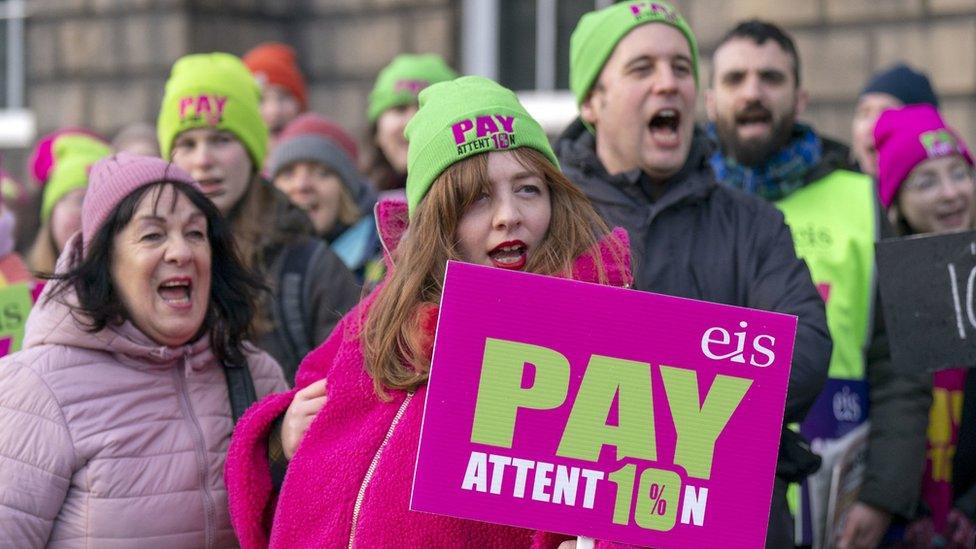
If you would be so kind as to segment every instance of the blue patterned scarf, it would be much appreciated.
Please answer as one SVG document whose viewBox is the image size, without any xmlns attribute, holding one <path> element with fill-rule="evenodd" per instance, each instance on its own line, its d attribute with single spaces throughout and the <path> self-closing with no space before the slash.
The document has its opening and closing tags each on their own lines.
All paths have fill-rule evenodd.
<svg viewBox="0 0 976 549">
<path fill-rule="evenodd" d="M 823 154 L 823 143 L 810 126 L 798 123 L 794 126 L 792 138 L 786 146 L 777 152 L 763 166 L 751 167 L 741 166 L 732 159 L 725 157 L 718 146 L 709 160 L 717 181 L 772 201 L 779 200 L 805 185 L 805 175 L 821 161 Z M 713 123 L 708 125 L 708 133 L 714 142 L 718 143 L 717 134 Z"/>
</svg>

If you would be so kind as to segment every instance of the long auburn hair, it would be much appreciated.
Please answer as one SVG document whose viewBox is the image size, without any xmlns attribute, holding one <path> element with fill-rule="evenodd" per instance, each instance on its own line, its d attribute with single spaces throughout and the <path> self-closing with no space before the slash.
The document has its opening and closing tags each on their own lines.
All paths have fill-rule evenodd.
<svg viewBox="0 0 976 549">
<path fill-rule="evenodd" d="M 408 230 L 395 250 L 396 264 L 381 287 L 365 321 L 362 334 L 366 370 L 373 379 L 375 391 L 382 400 L 389 400 L 386 389 L 413 391 L 427 382 L 430 364 L 429 336 L 423 327 L 423 309 L 439 305 L 447 260 L 461 260 L 456 232 L 459 222 L 464 212 L 482 192 L 490 192 L 487 154 L 479 154 L 452 165 L 439 176 L 415 211 Z M 570 276 L 575 259 L 585 254 L 592 254 L 601 282 L 606 282 L 606 271 L 596 247 L 599 239 L 610 231 L 580 189 L 574 185 L 541 153 L 531 148 L 518 148 L 510 151 L 522 166 L 538 174 L 550 186 L 551 220 L 546 235 L 527 263 L 525 271 L 542 274 Z"/>
</svg>

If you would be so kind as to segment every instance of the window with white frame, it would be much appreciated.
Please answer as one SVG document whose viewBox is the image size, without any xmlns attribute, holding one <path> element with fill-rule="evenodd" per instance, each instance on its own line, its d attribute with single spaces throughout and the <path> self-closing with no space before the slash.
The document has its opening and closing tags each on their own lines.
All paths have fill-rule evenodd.
<svg viewBox="0 0 976 549">
<path fill-rule="evenodd" d="M 576 107 L 568 88 L 569 46 L 570 36 L 581 16 L 588 12 L 611 4 L 613 0 L 464 0 L 462 7 L 462 71 L 467 74 L 477 74 L 489 77 L 518 92 L 527 109 L 551 133 L 556 133 L 576 115 Z"/>
<path fill-rule="evenodd" d="M 0 0 L 0 148 L 13 148 L 27 146 L 34 137 L 35 124 L 33 115 L 25 109 L 25 36 L 26 0 Z"/>
</svg>

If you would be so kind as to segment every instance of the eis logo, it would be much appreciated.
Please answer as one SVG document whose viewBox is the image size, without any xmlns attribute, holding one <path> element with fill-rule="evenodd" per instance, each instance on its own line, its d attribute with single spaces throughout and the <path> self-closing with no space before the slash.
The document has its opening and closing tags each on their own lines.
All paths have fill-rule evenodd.
<svg viewBox="0 0 976 549">
<path fill-rule="evenodd" d="M 652 16 L 662 18 L 671 23 L 676 23 L 678 19 L 678 14 L 667 6 L 656 2 L 647 1 L 649 2 L 639 2 L 633 3 L 630 7 L 633 16 L 637 19 L 641 19 Z"/>
<path fill-rule="evenodd" d="M 767 334 L 760 334 L 753 337 L 747 336 L 748 322 L 742 321 L 737 325 L 743 330 L 730 333 L 727 329 L 719 327 L 712 327 L 705 331 L 701 340 L 701 350 L 705 356 L 713 360 L 729 360 L 733 362 L 745 364 L 747 361 L 752 366 L 763 368 L 770 366 L 775 360 L 775 354 L 772 348 L 775 343 L 775 337 Z M 745 348 L 748 339 L 750 348 Z"/>
<path fill-rule="evenodd" d="M 420 79 L 402 79 L 395 82 L 394 87 L 394 92 L 398 93 L 402 92 L 406 92 L 414 95 L 418 95 L 420 91 L 429 86 L 429 81 Z"/>
<path fill-rule="evenodd" d="M 514 116 L 505 116 L 496 114 L 461 120 L 452 126 L 453 135 L 459 156 L 475 151 L 485 149 L 507 149 L 515 145 L 514 126 Z"/>
</svg>

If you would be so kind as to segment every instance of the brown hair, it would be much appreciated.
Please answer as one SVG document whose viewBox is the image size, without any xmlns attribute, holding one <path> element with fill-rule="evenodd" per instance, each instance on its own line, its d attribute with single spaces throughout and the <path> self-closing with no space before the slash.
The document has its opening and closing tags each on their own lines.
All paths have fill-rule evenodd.
<svg viewBox="0 0 976 549">
<path fill-rule="evenodd" d="M 58 257 L 58 253 L 53 236 L 50 220 L 42 223 L 26 258 L 28 266 L 32 272 L 38 275 L 50 275 L 54 273 Z"/>
<path fill-rule="evenodd" d="M 377 125 L 374 121 L 369 127 L 365 142 L 367 146 L 361 168 L 362 173 L 372 182 L 377 190 L 384 191 L 404 187 L 406 177 L 405 174 L 399 174 L 389 161 L 376 142 Z"/>
<path fill-rule="evenodd" d="M 245 268 L 255 270 L 263 277 L 265 283 L 274 288 L 276 282 L 271 280 L 267 271 L 264 250 L 268 247 L 270 239 L 278 237 L 278 227 L 268 227 L 269 222 L 275 224 L 279 222 L 274 187 L 265 183 L 259 174 L 253 174 L 248 183 L 248 188 L 226 217 L 240 257 Z M 269 309 L 267 301 L 272 298 L 271 293 L 265 292 L 259 296 L 258 306 L 251 325 L 252 331 L 259 336 L 271 332 L 274 328 L 274 322 L 268 313 Z"/>
<path fill-rule="evenodd" d="M 430 363 L 426 348 L 429 344 L 418 314 L 426 307 L 440 303 L 446 261 L 460 259 L 456 232 L 461 216 L 480 193 L 489 191 L 488 155 L 480 154 L 453 164 L 439 176 L 417 208 L 408 230 L 395 251 L 397 263 L 377 295 L 365 323 L 362 335 L 366 371 L 372 376 L 376 393 L 386 401 L 385 389 L 413 391 L 426 382 Z M 529 148 L 519 148 L 511 151 L 523 166 L 541 176 L 549 185 L 552 214 L 548 231 L 539 248 L 529 259 L 525 271 L 549 275 L 569 275 L 576 257 L 592 252 L 602 283 L 607 280 L 599 252 L 595 252 L 598 239 L 609 231 L 584 194 L 539 152 Z"/>
<path fill-rule="evenodd" d="M 362 217 L 362 213 L 353 198 L 352 195 L 344 183 L 340 187 L 339 211 L 336 220 L 341 224 L 347 226 L 352 226 Z"/>
</svg>

